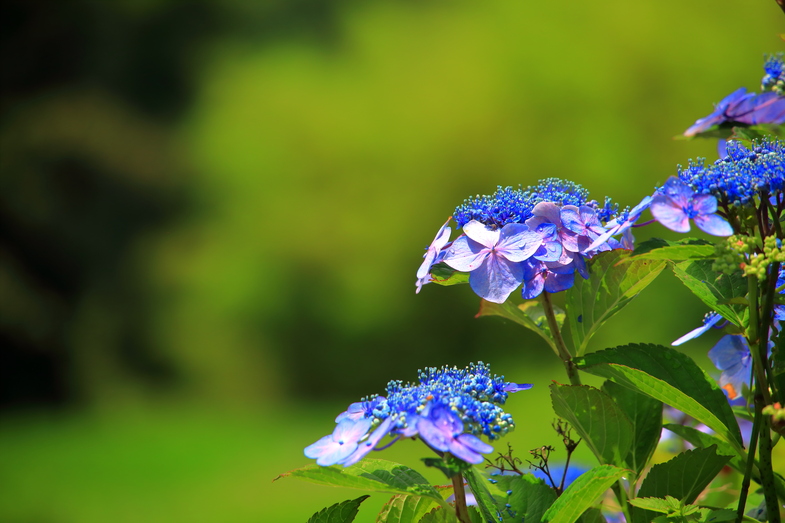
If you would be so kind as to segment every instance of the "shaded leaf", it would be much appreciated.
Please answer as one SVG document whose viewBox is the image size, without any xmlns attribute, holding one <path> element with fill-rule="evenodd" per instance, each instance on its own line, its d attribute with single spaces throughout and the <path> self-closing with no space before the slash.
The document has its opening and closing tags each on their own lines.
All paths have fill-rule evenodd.
<svg viewBox="0 0 785 523">
<path fill-rule="evenodd" d="M 609 395 L 632 424 L 632 445 L 625 459 L 626 466 L 639 474 L 646 465 L 653 454 L 660 438 L 662 423 L 662 402 L 611 381 L 607 381 L 602 385 L 602 390 Z"/>
<path fill-rule="evenodd" d="M 745 328 L 748 311 L 746 306 L 731 303 L 733 300 L 746 297 L 748 289 L 745 277 L 739 272 L 732 275 L 719 274 L 712 270 L 712 260 L 693 260 L 678 263 L 673 265 L 674 274 L 682 281 L 687 288 L 710 308 L 740 328 Z"/>
<path fill-rule="evenodd" d="M 446 286 L 468 283 L 470 274 L 465 272 L 461 272 L 457 271 L 445 263 L 440 263 L 431 267 L 430 271 L 432 278 L 432 283 L 435 283 L 439 285 Z"/>
<path fill-rule="evenodd" d="M 719 437 L 741 452 L 742 439 L 738 425 L 725 396 L 717 384 L 689 357 L 671 348 L 649 344 L 631 344 L 589 354 L 575 360 L 577 367 L 592 374 L 601 376 L 672 406 L 691 416 L 716 432 Z"/>
<path fill-rule="evenodd" d="M 562 385 L 555 383 L 550 386 L 554 413 L 567 420 L 589 446 L 601 463 L 622 465 L 631 447 L 633 431 L 632 423 L 616 404 L 610 396 L 596 388 L 580 385 Z"/>
<path fill-rule="evenodd" d="M 494 498 L 487 486 L 487 479 L 475 467 L 464 471 L 464 477 L 475 497 L 477 504 L 477 508 L 482 516 L 485 520 L 496 521 L 496 514 L 502 503 L 499 499 Z"/>
<path fill-rule="evenodd" d="M 430 510 L 431 510 L 436 502 L 429 498 L 417 496 L 399 494 L 394 496 L 383 506 L 376 519 L 377 523 L 416 523 Z"/>
<path fill-rule="evenodd" d="M 425 514 L 420 520 L 419 523 L 459 523 L 453 506 L 447 507 L 438 507 Z"/>
<path fill-rule="evenodd" d="M 591 276 L 586 280 L 576 276 L 574 286 L 566 291 L 566 308 L 573 345 L 577 355 L 584 354 L 588 343 L 593 334 L 610 318 L 622 309 L 641 291 L 653 281 L 666 265 L 665 260 L 649 260 L 645 259 L 629 260 L 630 252 L 622 249 L 618 249 L 600 253 L 589 261 Z"/>
<path fill-rule="evenodd" d="M 358 512 L 360 504 L 367 499 L 370 495 L 365 495 L 353 500 L 349 500 L 335 504 L 316 513 L 312 517 L 308 519 L 307 523 L 349 523 L 353 522 Z"/>
<path fill-rule="evenodd" d="M 578 477 L 550 507 L 543 516 L 543 520 L 552 523 L 573 523 L 601 497 L 603 493 L 625 474 L 627 470 L 610 465 L 601 465 L 590 470 Z"/>
<path fill-rule="evenodd" d="M 400 464 L 384 460 L 365 458 L 356 464 L 346 468 L 338 466 L 322 467 L 314 464 L 282 474 L 277 479 L 290 476 L 323 485 L 355 488 L 375 492 L 383 492 L 395 494 L 408 494 L 427 497 L 444 504 L 444 500 L 422 475 L 412 469 Z"/>
<path fill-rule="evenodd" d="M 479 311 L 475 317 L 492 316 L 499 316 L 512 321 L 536 333 L 540 336 L 548 343 L 552 350 L 558 354 L 553 339 L 550 328 L 546 319 L 541 305 L 535 301 L 527 301 L 520 305 L 513 304 L 509 300 L 502 304 L 482 300 Z M 564 321 L 565 316 L 563 311 L 556 311 L 557 322 L 561 325 Z"/>
<path fill-rule="evenodd" d="M 665 498 L 647 497 L 641 497 L 630 499 L 627 502 L 635 507 L 651 511 L 668 514 L 677 511 L 681 508 L 681 502 L 677 499 L 671 496 L 665 496 Z"/>
<path fill-rule="evenodd" d="M 703 449 L 689 450 L 678 455 L 667 462 L 653 466 L 642 483 L 638 493 L 639 498 L 654 497 L 664 498 L 668 496 L 672 496 L 684 504 L 691 504 L 703 490 L 707 486 L 729 461 L 730 456 L 718 455 L 716 445 Z M 633 523 L 648 523 L 654 518 L 654 512 L 635 507 L 632 512 Z"/>
<path fill-rule="evenodd" d="M 712 257 L 715 253 L 715 249 L 714 244 L 702 239 L 690 238 L 686 238 L 675 241 L 666 240 L 658 238 L 652 238 L 636 245 L 634 250 L 628 260 L 647 259 L 653 260 L 658 259 L 674 261 L 679 261 Z"/>
<path fill-rule="evenodd" d="M 510 505 L 509 509 L 518 521 L 524 520 L 528 523 L 541 523 L 544 514 L 557 498 L 555 490 L 550 487 L 541 479 L 531 474 L 525 474 L 518 476 L 512 477 L 506 486 L 512 492 L 506 500 Z"/>
</svg>

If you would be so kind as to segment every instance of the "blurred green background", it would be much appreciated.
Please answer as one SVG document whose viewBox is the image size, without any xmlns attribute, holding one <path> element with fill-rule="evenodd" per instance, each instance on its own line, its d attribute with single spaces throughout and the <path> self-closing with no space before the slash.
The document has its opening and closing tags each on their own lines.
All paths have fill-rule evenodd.
<svg viewBox="0 0 785 523">
<path fill-rule="evenodd" d="M 361 495 L 274 477 L 308 462 L 301 449 L 332 430 L 334 415 L 366 394 L 382 392 L 388 379 L 414 380 L 417 368 L 482 360 L 513 381 L 535 383 L 534 390 L 514 396 L 508 404 L 520 427 L 508 439 L 524 458 L 528 449 L 556 443 L 547 391 L 550 379 L 566 380 L 555 358 L 539 339 L 498 318 L 473 319 L 479 300 L 467 287 L 426 287 L 416 297 L 413 276 L 425 247 L 453 208 L 468 196 L 557 175 L 583 184 L 597 200 L 609 195 L 624 206 L 635 204 L 691 157 L 716 157 L 714 142 L 671 139 L 737 87 L 759 88 L 764 53 L 782 50 L 783 15 L 773 1 L 723 0 L 588 3 L 307 0 L 5 0 L 0 7 L 2 48 L 0 144 L 0 521 L 22 523 L 302 521 L 325 505 Z M 666 273 L 594 340 L 594 349 L 642 340 L 666 344 L 699 324 L 705 308 Z M 426 453 L 419 443 L 402 442 L 380 456 L 414 465 Z M 686 347 L 702 363 L 717 334 L 710 334 Z M 372 521 L 384 498 L 376 495 L 366 503 L 357 521 Z M 668 235 L 656 224 L 638 235 Z"/>
</svg>

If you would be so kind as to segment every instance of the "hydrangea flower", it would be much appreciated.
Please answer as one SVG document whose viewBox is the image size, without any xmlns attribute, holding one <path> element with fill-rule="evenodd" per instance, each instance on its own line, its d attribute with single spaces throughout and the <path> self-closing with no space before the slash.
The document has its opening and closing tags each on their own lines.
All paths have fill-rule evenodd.
<svg viewBox="0 0 785 523">
<path fill-rule="evenodd" d="M 652 199 L 650 207 L 651 212 L 655 219 L 668 228 L 675 231 L 684 233 L 690 230 L 689 220 L 692 219 L 698 227 L 706 233 L 718 236 L 728 236 L 733 234 L 733 229 L 725 219 L 716 214 L 717 208 L 717 199 L 712 195 L 695 193 L 691 187 L 676 177 L 671 177 Z"/>
<path fill-rule="evenodd" d="M 550 177 L 529 188 L 498 187 L 496 193 L 467 199 L 454 210 L 453 217 L 464 233 L 450 244 L 438 234 L 417 274 L 418 289 L 430 280 L 429 270 L 434 263 L 441 261 L 457 271 L 470 273 L 468 282 L 476 294 L 491 302 L 503 303 L 513 291 L 523 284 L 523 298 L 537 297 L 542 291 L 557 292 L 573 286 L 575 271 L 585 278 L 589 278 L 586 260 L 598 252 L 617 247 L 618 243 L 613 239 L 598 244 L 597 239 L 606 233 L 603 223 L 613 219 L 619 208 L 607 197 L 602 204 L 590 199 L 587 191 L 578 184 Z"/>
<path fill-rule="evenodd" d="M 760 94 L 747 92 L 746 88 L 740 88 L 727 96 L 715 106 L 715 110 L 707 116 L 698 120 L 682 134 L 691 137 L 720 125 L 735 125 L 780 124 L 785 123 L 785 98 L 783 91 L 785 84 L 785 76 L 783 76 L 783 63 L 782 54 L 769 56 L 764 65 L 765 74 L 762 80 L 761 87 L 764 92 Z"/>
<path fill-rule="evenodd" d="M 305 455 L 323 466 L 338 464 L 348 467 L 360 460 L 372 450 L 381 450 L 377 446 L 388 435 L 394 438 L 387 446 L 402 438 L 418 437 L 437 452 L 448 452 L 469 463 L 479 464 L 484 460 L 482 455 L 493 451 L 492 446 L 481 440 L 480 435 L 495 440 L 514 428 L 512 417 L 501 408 L 510 393 L 530 389 L 531 385 L 505 382 L 503 376 L 491 375 L 489 366 L 480 362 L 463 369 L 453 367 L 431 368 L 419 371 L 419 382 L 415 384 L 394 380 L 387 385 L 387 396 L 373 396 L 353 404 L 336 418 L 337 425 L 333 433 L 305 448 Z"/>
<path fill-rule="evenodd" d="M 709 352 L 709 357 L 716 367 L 722 371 L 720 378 L 720 385 L 725 391 L 729 399 L 733 400 L 741 394 L 745 386 L 749 388 L 753 361 L 749 346 L 745 338 L 740 335 L 725 335 Z"/>
</svg>

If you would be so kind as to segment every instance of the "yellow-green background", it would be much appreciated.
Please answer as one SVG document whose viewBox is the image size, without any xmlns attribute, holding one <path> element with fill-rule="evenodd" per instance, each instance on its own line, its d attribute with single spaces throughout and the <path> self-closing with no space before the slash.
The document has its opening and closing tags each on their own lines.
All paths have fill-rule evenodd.
<svg viewBox="0 0 785 523">
<path fill-rule="evenodd" d="M 389 379 L 414 380 L 417 368 L 482 360 L 511 380 L 536 384 L 508 401 L 519 428 L 508 439 L 523 458 L 531 448 L 555 443 L 547 386 L 565 374 L 540 340 L 497 318 L 473 319 L 479 300 L 468 288 L 427 286 L 415 296 L 413 276 L 425 247 L 453 208 L 468 196 L 557 175 L 583 184 L 597 200 L 609 195 L 624 206 L 635 204 L 691 157 L 716 157 L 714 142 L 671 139 L 737 87 L 758 90 L 764 53 L 783 50 L 784 16 L 773 0 L 556 2 L 505 1 L 155 1 L 13 1 L 2 7 L 4 79 L 0 134 L 0 342 L 6 344 L 0 416 L 0 521 L 21 523 L 164 522 L 299 522 L 326 505 L 361 494 L 274 477 L 308 462 L 301 449 L 331 431 L 333 416 L 364 395 L 382 391 Z M 592 348 L 646 341 L 666 344 L 698 324 L 706 308 L 665 274 L 596 338 Z M 407 440 L 379 455 L 416 466 L 426 447 Z M 705 353 L 719 337 L 713 332 L 686 347 L 706 367 Z M 366 503 L 357 521 L 369 522 L 384 499 L 377 495 Z M 658 224 L 637 234 L 669 236 Z"/>
</svg>

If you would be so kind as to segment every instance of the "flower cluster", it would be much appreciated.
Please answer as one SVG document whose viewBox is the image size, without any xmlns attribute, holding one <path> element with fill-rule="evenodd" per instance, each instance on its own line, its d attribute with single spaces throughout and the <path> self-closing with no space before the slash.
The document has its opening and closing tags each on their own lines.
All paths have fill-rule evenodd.
<svg viewBox="0 0 785 523">
<path fill-rule="evenodd" d="M 719 102 L 712 113 L 705 117 L 698 120 L 684 132 L 684 136 L 691 137 L 721 125 L 736 125 L 781 124 L 785 123 L 785 94 L 782 89 L 785 84 L 784 68 L 782 54 L 769 56 L 764 65 L 765 75 L 762 80 L 763 93 L 759 94 L 747 92 L 746 88 L 741 88 L 732 93 Z"/>
<path fill-rule="evenodd" d="M 419 382 L 415 384 L 392 381 L 387 385 L 387 396 L 373 396 L 353 404 L 336 418 L 337 425 L 333 433 L 305 448 L 305 455 L 323 466 L 338 464 L 349 466 L 360 460 L 376 447 L 385 436 L 394 438 L 387 446 L 400 439 L 418 436 L 431 448 L 441 453 L 447 452 L 468 463 L 478 464 L 484 460 L 482 454 L 492 452 L 494 448 L 477 437 L 483 435 L 492 440 L 499 438 L 514 427 L 512 417 L 501 408 L 510 393 L 530 389 L 531 385 L 505 382 L 502 376 L 491 375 L 489 366 L 480 362 L 463 369 L 452 367 L 430 368 L 418 372 Z"/>
<path fill-rule="evenodd" d="M 727 156 L 706 166 L 705 159 L 690 162 L 688 167 L 679 169 L 679 178 L 699 193 L 715 195 L 721 202 L 736 206 L 754 205 L 756 198 L 768 194 L 781 193 L 785 183 L 785 145 L 778 140 L 766 139 L 754 142 L 749 148 L 739 141 L 729 141 L 726 150 Z"/>
<path fill-rule="evenodd" d="M 446 223 L 440 230 L 425 255 L 425 259 L 417 273 L 417 290 L 430 281 L 430 269 L 436 263 L 442 262 L 457 271 L 470 273 L 469 282 L 476 294 L 491 302 L 503 303 L 514 290 L 523 285 L 522 295 L 526 299 L 537 297 L 542 291 L 557 292 L 573 286 L 575 271 L 587 279 L 586 259 L 598 252 L 621 246 L 616 240 L 608 238 L 599 245 L 595 241 L 607 231 L 602 223 L 618 213 L 618 207 L 607 198 L 602 205 L 588 198 L 588 192 L 580 185 L 567 181 L 551 178 L 540 181 L 538 185 L 524 189 L 498 188 L 495 194 L 468 199 L 455 209 L 453 217 L 463 232 L 456 240 L 449 242 L 449 228 Z"/>
</svg>

